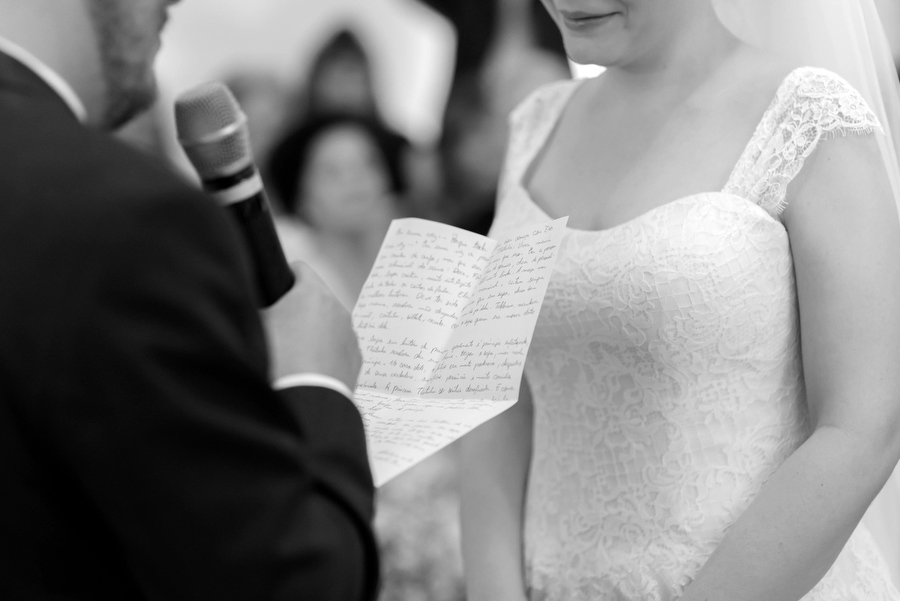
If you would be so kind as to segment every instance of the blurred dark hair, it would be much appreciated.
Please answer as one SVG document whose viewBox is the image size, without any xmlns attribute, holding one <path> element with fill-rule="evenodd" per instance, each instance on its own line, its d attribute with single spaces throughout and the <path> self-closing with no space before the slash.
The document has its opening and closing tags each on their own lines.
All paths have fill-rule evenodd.
<svg viewBox="0 0 900 601">
<path fill-rule="evenodd" d="M 445 16 L 453 24 L 458 36 L 454 73 L 454 77 L 462 76 L 482 68 L 490 47 L 496 36 L 497 22 L 500 17 L 498 5 L 501 0 L 419 0 Z M 530 33 L 536 45 L 541 48 L 556 54 L 563 60 L 566 56 L 561 35 L 555 23 L 539 0 L 530 0 L 531 29 Z"/>
<path fill-rule="evenodd" d="M 368 64 L 369 62 L 368 55 L 358 35 L 349 28 L 341 28 L 320 48 L 313 61 L 313 73 L 321 69 L 323 64 L 335 57 L 341 57 L 349 55 L 363 63 Z"/>
<path fill-rule="evenodd" d="M 368 83 L 369 105 L 363 111 L 368 114 L 380 115 L 374 88 L 372 66 L 368 51 L 357 34 L 350 28 L 344 27 L 335 32 L 318 51 L 312 61 L 309 73 L 306 80 L 306 90 L 304 94 L 307 112 L 329 112 L 330 107 L 321 105 L 322 100 L 319 96 L 320 85 L 324 74 L 328 69 L 333 69 L 334 63 L 348 59 L 358 63 L 362 68 Z"/>
<path fill-rule="evenodd" d="M 310 151 L 316 141 L 325 133 L 333 129 L 346 126 L 356 127 L 364 131 L 372 140 L 382 156 L 387 170 L 391 191 L 399 196 L 406 192 L 407 183 L 403 167 L 403 155 L 407 151 L 409 144 L 405 138 L 391 131 L 375 119 L 365 116 L 347 113 L 323 113 L 312 115 L 279 141 L 275 146 L 266 170 L 273 190 L 280 201 L 281 206 L 289 213 L 302 216 L 302 206 L 298 205 L 298 192 L 301 188 L 310 157 Z"/>
</svg>

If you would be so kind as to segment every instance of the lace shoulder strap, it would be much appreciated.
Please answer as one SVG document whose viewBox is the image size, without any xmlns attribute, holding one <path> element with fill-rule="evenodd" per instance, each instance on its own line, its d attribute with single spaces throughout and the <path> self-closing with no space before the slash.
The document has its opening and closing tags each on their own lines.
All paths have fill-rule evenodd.
<svg viewBox="0 0 900 601">
<path fill-rule="evenodd" d="M 735 168 L 724 191 L 744 197 L 760 206 L 777 218 L 786 206 L 786 188 L 800 171 L 805 161 L 812 153 L 823 138 L 839 135 L 866 135 L 882 127 L 862 95 L 840 76 L 828 70 L 811 67 L 803 67 L 792 72 L 781 84 L 775 98 L 765 113 L 744 153 Z"/>
<path fill-rule="evenodd" d="M 508 167 L 511 175 L 518 178 L 530 163 L 533 157 L 546 141 L 562 113 L 569 98 L 583 81 L 566 79 L 541 86 L 531 93 L 511 111 L 509 118 L 510 131 L 508 149 Z"/>
<path fill-rule="evenodd" d="M 523 178 L 534 157 L 547 140 L 564 109 L 570 96 L 578 87 L 580 80 L 564 79 L 538 87 L 522 100 L 510 113 L 508 118 L 509 130 L 505 159 L 497 190 L 495 221 L 488 236 L 495 237 L 498 232 L 504 231 L 515 225 L 523 225 L 529 203 L 526 195 L 515 191 L 524 191 Z"/>
</svg>

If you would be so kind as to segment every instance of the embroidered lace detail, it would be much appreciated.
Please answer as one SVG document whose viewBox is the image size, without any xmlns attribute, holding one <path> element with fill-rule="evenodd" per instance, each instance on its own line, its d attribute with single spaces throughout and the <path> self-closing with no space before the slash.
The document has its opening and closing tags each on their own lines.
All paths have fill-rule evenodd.
<svg viewBox="0 0 900 601">
<path fill-rule="evenodd" d="M 805 161 L 823 138 L 830 135 L 868 134 L 882 127 L 862 96 L 841 77 L 827 70 L 814 68 L 804 68 L 793 71 L 780 88 L 770 108 L 766 113 L 745 152 L 737 164 L 724 191 L 742 196 L 759 205 L 772 214 L 780 214 L 786 206 L 787 186 L 800 171 Z"/>
<path fill-rule="evenodd" d="M 511 112 L 509 120 L 510 130 L 507 156 L 498 184 L 498 203 L 503 201 L 511 184 L 521 181 L 533 155 L 547 138 L 555 125 L 559 114 L 569 98 L 585 80 L 560 80 L 542 86 L 528 96 Z"/>
<path fill-rule="evenodd" d="M 525 372 L 534 397 L 533 453 L 528 480 L 523 534 L 527 585 L 533 601 L 667 601 L 678 597 L 769 477 L 809 435 L 802 371 L 796 291 L 787 232 L 775 215 L 788 182 L 825 132 L 869 132 L 876 124 L 855 93 L 825 71 L 801 69 L 786 79 L 724 191 L 693 195 L 663 205 L 617 227 L 597 232 L 568 229 L 534 334 Z M 565 82 L 541 89 L 513 113 L 511 138 L 492 235 L 548 219 L 521 185 L 522 176 L 579 83 Z M 866 529 L 859 527 L 825 578 L 804 598 L 808 601 L 900 601 Z"/>
</svg>

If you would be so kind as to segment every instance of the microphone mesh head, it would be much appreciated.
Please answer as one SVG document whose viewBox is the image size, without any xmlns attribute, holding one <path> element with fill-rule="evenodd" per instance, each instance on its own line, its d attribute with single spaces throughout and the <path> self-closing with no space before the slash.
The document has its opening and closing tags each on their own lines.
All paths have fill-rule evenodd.
<svg viewBox="0 0 900 601">
<path fill-rule="evenodd" d="M 219 82 L 209 82 L 188 90 L 178 97 L 175 104 L 175 118 L 178 138 L 192 164 L 202 179 L 206 180 L 235 174 L 252 163 L 252 157 L 245 117 L 232 93 L 225 85 Z"/>
</svg>

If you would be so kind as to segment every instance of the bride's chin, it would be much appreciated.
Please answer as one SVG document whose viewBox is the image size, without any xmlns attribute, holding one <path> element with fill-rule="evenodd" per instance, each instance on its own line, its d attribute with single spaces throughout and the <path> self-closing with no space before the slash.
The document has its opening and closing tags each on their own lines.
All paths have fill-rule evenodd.
<svg viewBox="0 0 900 601">
<path fill-rule="evenodd" d="M 606 67 L 614 66 L 622 60 L 621 51 L 610 44 L 598 44 L 596 41 L 590 42 L 586 40 L 566 40 L 565 46 L 567 55 L 569 59 L 576 63 L 584 65 L 598 65 Z"/>
</svg>

